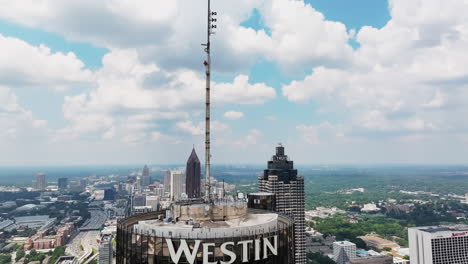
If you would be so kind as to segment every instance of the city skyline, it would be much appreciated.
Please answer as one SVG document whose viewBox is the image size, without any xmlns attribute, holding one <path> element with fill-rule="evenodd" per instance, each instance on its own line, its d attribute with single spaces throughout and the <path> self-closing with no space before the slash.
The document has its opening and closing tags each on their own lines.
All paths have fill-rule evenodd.
<svg viewBox="0 0 468 264">
<path fill-rule="evenodd" d="M 468 22 L 461 14 L 467 11 L 463 1 L 420 0 L 410 3 L 402 0 L 345 2 L 337 0 L 323 1 L 256 0 L 234 3 L 213 0 L 213 9 L 218 12 L 217 33 L 213 38 L 213 69 L 212 144 L 213 164 L 261 164 L 271 146 L 279 142 L 285 143 L 297 164 L 372 164 L 377 163 L 468 164 L 468 129 L 465 124 L 468 72 L 463 68 Z M 44 2 L 16 1 L 3 3 L 5 8 L 0 13 L 0 46 L 4 57 L 0 85 L 0 147 L 11 151 L 0 156 L 0 166 L 41 165 L 146 164 L 183 164 L 185 154 L 194 143 L 197 149 L 203 149 L 203 53 L 200 46 L 204 41 L 203 2 L 161 1 L 139 1 L 134 5 L 115 0 L 106 5 L 92 2 L 64 3 L 49 0 Z"/>
</svg>

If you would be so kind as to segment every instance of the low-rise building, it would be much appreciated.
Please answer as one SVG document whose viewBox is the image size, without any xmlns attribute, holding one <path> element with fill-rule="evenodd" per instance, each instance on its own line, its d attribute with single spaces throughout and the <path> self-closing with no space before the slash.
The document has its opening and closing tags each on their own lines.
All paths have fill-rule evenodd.
<svg viewBox="0 0 468 264">
<path fill-rule="evenodd" d="M 55 220 L 55 218 L 49 218 L 49 216 L 45 215 L 40 215 L 38 216 L 32 216 L 16 217 L 14 218 L 16 225 L 20 227 L 35 228 L 43 228 L 46 226 L 52 225 Z"/>
<path fill-rule="evenodd" d="M 349 260 L 356 258 L 356 246 L 354 243 L 347 241 L 341 241 L 337 242 L 333 242 L 333 260 L 338 264 L 344 264 L 348 263 Z"/>
<path fill-rule="evenodd" d="M 307 220 L 312 220 L 312 218 L 326 218 L 331 217 L 337 214 L 342 214 L 346 212 L 336 207 L 327 208 L 325 207 L 317 207 L 316 210 L 310 210 L 305 212 L 305 216 Z"/>
<path fill-rule="evenodd" d="M 33 247 L 35 250 L 44 249 L 50 249 L 54 247 L 54 239 L 48 238 L 41 238 L 34 241 L 33 242 Z"/>
<path fill-rule="evenodd" d="M 368 247 L 370 247 L 378 249 L 382 249 L 387 248 L 391 249 L 400 247 L 397 243 L 381 238 L 377 236 L 372 235 L 369 235 L 365 236 L 358 237 L 361 239 L 365 242 Z"/>
<path fill-rule="evenodd" d="M 13 221 L 9 219 L 8 219 L 6 220 L 5 220 L 1 222 L 0 223 L 0 231 L 6 229 L 11 226 L 14 225 L 14 221 Z"/>
<path fill-rule="evenodd" d="M 151 206 L 137 206 L 133 207 L 133 213 L 136 214 L 141 214 L 151 212 L 153 211 Z"/>
<path fill-rule="evenodd" d="M 371 213 L 380 211 L 380 209 L 375 205 L 377 204 L 371 203 L 369 204 L 365 204 L 363 208 L 362 207 L 361 212 L 367 213 Z"/>
<path fill-rule="evenodd" d="M 55 238 L 55 246 L 61 246 L 65 245 L 70 237 L 74 227 L 75 226 L 71 223 L 67 223 L 67 224 L 57 229 L 56 235 Z"/>
<path fill-rule="evenodd" d="M 405 258 L 403 257 L 408 256 L 410 255 L 410 251 L 409 248 L 393 248 L 391 252 L 391 253 L 394 257 Z"/>
</svg>

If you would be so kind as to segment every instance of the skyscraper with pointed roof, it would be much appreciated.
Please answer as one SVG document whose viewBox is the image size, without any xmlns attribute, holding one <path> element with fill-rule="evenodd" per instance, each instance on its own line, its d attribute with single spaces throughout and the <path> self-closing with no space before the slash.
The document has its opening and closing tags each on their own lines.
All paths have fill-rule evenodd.
<svg viewBox="0 0 468 264">
<path fill-rule="evenodd" d="M 190 198 L 200 198 L 201 196 L 201 191 L 200 193 L 201 185 L 201 168 L 200 161 L 198 157 L 194 148 L 193 147 L 191 154 L 188 159 L 187 161 L 186 170 L 186 193 L 189 199 Z"/>
</svg>

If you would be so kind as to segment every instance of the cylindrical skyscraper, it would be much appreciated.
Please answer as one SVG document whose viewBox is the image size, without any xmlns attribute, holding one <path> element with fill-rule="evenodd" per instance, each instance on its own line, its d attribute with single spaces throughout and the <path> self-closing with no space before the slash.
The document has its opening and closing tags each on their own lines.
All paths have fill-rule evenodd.
<svg viewBox="0 0 468 264">
<path fill-rule="evenodd" d="M 274 212 L 257 210 L 249 210 L 244 202 L 214 201 L 211 205 L 212 209 L 208 216 L 207 203 L 194 204 L 174 203 L 168 212 L 164 211 L 134 216 L 120 221 L 117 228 L 117 264 L 158 264 L 173 263 L 186 264 L 209 263 L 235 263 L 294 264 L 294 232 L 292 219 Z"/>
</svg>

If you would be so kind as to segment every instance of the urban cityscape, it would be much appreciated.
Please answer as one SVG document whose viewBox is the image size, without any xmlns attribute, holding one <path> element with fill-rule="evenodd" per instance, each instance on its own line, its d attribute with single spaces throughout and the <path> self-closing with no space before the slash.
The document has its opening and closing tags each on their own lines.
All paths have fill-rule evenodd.
<svg viewBox="0 0 468 264">
<path fill-rule="evenodd" d="M 468 55 L 468 0 L 380 0 L 344 1 L 294 0 L 200 1 L 126 0 L 92 1 L 20 0 L 3 2 L 6 11 L 0 11 L 0 54 L 5 62 L 0 64 L 0 239 L 0 264 L 229 264 L 233 263 L 298 264 L 468 264 L 468 144 L 464 114 L 468 112 L 468 71 L 463 67 Z"/>
</svg>

